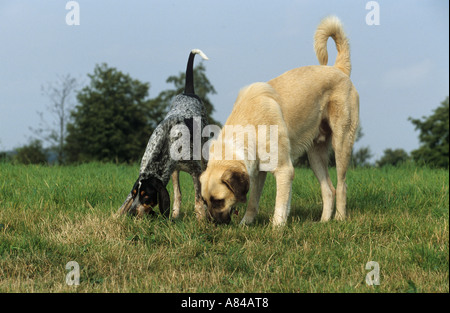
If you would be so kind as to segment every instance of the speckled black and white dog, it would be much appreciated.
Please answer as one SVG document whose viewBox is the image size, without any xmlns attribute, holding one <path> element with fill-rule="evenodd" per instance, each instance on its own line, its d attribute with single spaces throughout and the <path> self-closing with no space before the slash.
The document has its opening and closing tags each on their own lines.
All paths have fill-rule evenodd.
<svg viewBox="0 0 450 313">
<path fill-rule="evenodd" d="M 153 209 L 158 203 L 160 212 L 168 218 L 170 214 L 170 198 L 166 187 L 172 175 L 174 195 L 173 219 L 179 216 L 181 201 L 181 193 L 179 183 L 179 170 L 187 172 L 193 177 L 195 193 L 195 209 L 198 219 L 203 218 L 205 214 L 204 205 L 201 196 L 199 177 L 206 166 L 206 162 L 202 156 L 195 158 L 193 153 L 194 127 L 203 127 L 207 125 L 207 115 L 206 110 L 201 100 L 194 92 L 193 73 L 194 56 L 198 53 L 204 60 L 208 59 L 201 50 L 193 49 L 189 56 L 186 72 L 185 90 L 183 94 L 177 95 L 172 101 L 169 111 L 162 122 L 155 129 L 150 138 L 141 162 L 139 176 L 126 200 L 119 209 L 119 213 L 142 216 L 146 214 L 154 214 Z M 170 133 L 179 125 L 190 130 L 190 158 L 181 160 L 174 159 L 171 155 L 171 147 L 177 139 Z"/>
</svg>

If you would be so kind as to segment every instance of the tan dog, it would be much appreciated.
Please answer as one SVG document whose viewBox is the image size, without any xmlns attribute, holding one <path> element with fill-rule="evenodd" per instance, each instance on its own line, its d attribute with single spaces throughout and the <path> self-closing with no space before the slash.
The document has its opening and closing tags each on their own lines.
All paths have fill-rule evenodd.
<svg viewBox="0 0 450 313">
<path fill-rule="evenodd" d="M 230 115 L 217 139 L 210 148 L 210 159 L 206 170 L 201 176 L 202 196 L 208 208 L 207 215 L 218 223 L 228 223 L 231 219 L 232 208 L 239 202 L 246 202 L 246 195 L 250 188 L 249 201 L 245 215 L 241 223 L 247 224 L 253 222 L 258 210 L 259 201 L 265 180 L 267 171 L 272 172 L 276 179 L 277 190 L 273 225 L 284 225 L 289 214 L 295 162 L 306 152 L 313 170 L 321 186 L 323 204 L 322 221 L 328 221 L 332 217 L 334 197 L 336 195 L 336 219 L 343 220 L 346 216 L 346 174 L 359 121 L 359 96 L 349 77 L 351 69 L 349 43 L 339 19 L 335 17 L 328 17 L 321 22 L 316 31 L 314 48 L 321 66 L 309 66 L 293 69 L 266 83 L 255 83 L 241 90 Z M 327 168 L 330 143 L 335 152 L 337 175 L 337 191 L 330 180 Z M 328 59 L 326 43 L 330 36 L 334 39 L 338 51 L 338 55 L 334 66 L 326 66 Z M 267 152 L 269 147 L 272 158 L 276 159 L 275 165 L 265 170 L 260 169 L 267 161 L 267 155 L 262 159 L 262 152 Z M 278 127 L 277 134 L 270 139 L 269 125 Z M 226 149 L 234 145 L 232 158 L 226 157 Z M 233 134 L 244 136 L 245 140 L 238 143 Z M 239 124 L 247 136 L 235 130 Z M 276 147 L 270 146 L 274 139 L 277 143 Z"/>
</svg>

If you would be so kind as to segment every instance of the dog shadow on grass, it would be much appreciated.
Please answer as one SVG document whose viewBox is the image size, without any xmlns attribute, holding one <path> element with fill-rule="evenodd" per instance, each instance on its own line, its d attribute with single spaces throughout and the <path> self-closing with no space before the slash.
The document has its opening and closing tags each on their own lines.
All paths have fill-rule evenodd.
<svg viewBox="0 0 450 313">
<path fill-rule="evenodd" d="M 298 205 L 293 205 L 289 214 L 287 223 L 320 222 L 322 211 L 322 207 L 318 205 L 312 205 L 307 207 Z M 269 209 L 263 208 L 258 214 L 255 219 L 252 225 L 261 226 L 271 225 L 273 217 L 274 212 L 273 208 Z M 239 217 L 233 217 L 233 223 L 239 224 L 245 213 L 245 208 L 242 208 Z"/>
<path fill-rule="evenodd" d="M 287 223 L 320 222 L 322 211 L 322 205 L 292 205 L 291 208 Z M 188 207 L 183 207 L 180 211 L 179 217 L 175 219 L 171 217 L 167 220 L 159 211 L 157 207 L 152 215 L 146 215 L 143 219 L 154 221 L 163 221 L 170 222 L 169 224 L 174 224 L 183 223 L 191 220 L 196 220 L 194 208 Z M 271 224 L 272 222 L 274 211 L 274 207 L 269 208 L 260 208 L 260 211 L 257 215 L 252 225 L 258 225 L 263 226 Z M 244 204 L 239 211 L 239 215 L 233 215 L 231 225 L 240 223 L 245 214 L 246 208 Z M 204 221 L 208 223 L 213 223 L 209 221 Z"/>
<path fill-rule="evenodd" d="M 296 222 L 300 222 L 301 223 L 309 221 L 310 222 L 319 222 L 321 218 L 322 212 L 322 207 L 317 205 L 311 205 L 306 207 L 304 206 L 296 205 L 292 205 L 291 208 L 290 214 L 288 218 L 288 220 L 292 220 Z"/>
</svg>

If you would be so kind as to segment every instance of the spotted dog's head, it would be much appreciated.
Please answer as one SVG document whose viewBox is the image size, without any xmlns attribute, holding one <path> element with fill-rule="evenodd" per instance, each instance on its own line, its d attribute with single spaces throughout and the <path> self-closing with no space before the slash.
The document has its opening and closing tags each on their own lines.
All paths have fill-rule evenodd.
<svg viewBox="0 0 450 313">
<path fill-rule="evenodd" d="M 143 178 L 139 177 L 133 187 L 131 192 L 132 196 L 132 203 L 128 213 L 141 217 L 152 212 L 153 208 L 158 204 L 160 212 L 165 216 L 169 218 L 170 208 L 170 198 L 167 190 L 160 180 L 156 178 L 152 177 L 148 178 Z"/>
</svg>

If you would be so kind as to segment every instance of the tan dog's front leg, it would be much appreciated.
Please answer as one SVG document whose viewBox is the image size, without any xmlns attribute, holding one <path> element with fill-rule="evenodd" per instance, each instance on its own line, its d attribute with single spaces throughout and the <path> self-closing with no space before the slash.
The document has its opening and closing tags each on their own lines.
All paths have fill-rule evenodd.
<svg viewBox="0 0 450 313">
<path fill-rule="evenodd" d="M 262 191 L 267 174 L 267 172 L 259 172 L 258 174 L 251 178 L 250 189 L 250 193 L 247 208 L 244 216 L 240 223 L 242 225 L 252 224 L 258 212 L 259 202 Z"/>
<path fill-rule="evenodd" d="M 273 221 L 273 227 L 286 225 L 287 220 L 290 210 L 292 187 L 292 183 L 294 176 L 294 168 L 291 164 L 277 169 L 274 173 L 276 180 L 276 185 L 277 189 L 276 198 L 275 209 Z"/>
</svg>

